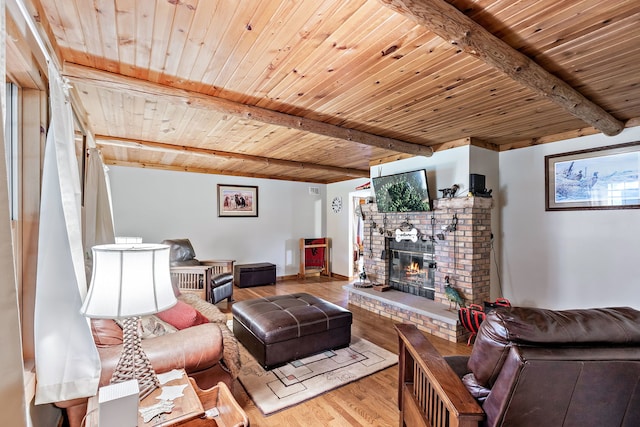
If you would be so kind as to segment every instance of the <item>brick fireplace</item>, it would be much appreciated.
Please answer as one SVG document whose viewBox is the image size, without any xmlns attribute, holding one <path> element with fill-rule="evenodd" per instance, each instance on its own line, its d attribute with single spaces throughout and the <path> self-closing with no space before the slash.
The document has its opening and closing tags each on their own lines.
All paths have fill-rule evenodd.
<svg viewBox="0 0 640 427">
<path fill-rule="evenodd" d="M 392 291 L 378 292 L 349 285 L 349 303 L 371 310 L 400 322 L 415 323 L 418 328 L 454 342 L 465 342 L 468 335 L 457 320 L 457 310 L 449 310 L 450 304 L 444 293 L 445 277 L 449 276 L 449 283 L 458 290 L 467 305 L 473 303 L 482 305 L 490 297 L 491 208 L 493 199 L 476 197 L 438 199 L 434 201 L 434 211 L 427 212 L 383 214 L 378 212 L 375 203 L 362 206 L 365 215 L 364 240 L 364 266 L 368 281 L 389 285 L 389 274 L 396 266 L 398 255 L 390 256 L 392 251 L 391 242 L 395 240 L 396 230 L 410 231 L 414 227 L 418 234 L 418 245 L 423 248 L 424 254 L 417 273 L 410 273 L 426 278 L 425 282 L 414 283 L 413 277 L 406 281 L 407 285 L 394 286 Z"/>
</svg>

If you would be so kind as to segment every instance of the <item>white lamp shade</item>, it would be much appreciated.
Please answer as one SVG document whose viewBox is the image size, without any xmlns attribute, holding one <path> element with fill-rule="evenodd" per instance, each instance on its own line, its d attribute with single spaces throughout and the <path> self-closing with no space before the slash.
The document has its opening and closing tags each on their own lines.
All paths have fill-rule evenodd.
<svg viewBox="0 0 640 427">
<path fill-rule="evenodd" d="M 87 296 L 81 309 L 81 313 L 87 317 L 117 319 L 156 313 L 168 309 L 177 302 L 173 291 L 170 274 L 169 252 L 171 248 L 167 245 L 153 244 L 106 244 L 92 247 L 93 269 L 91 283 Z"/>
</svg>

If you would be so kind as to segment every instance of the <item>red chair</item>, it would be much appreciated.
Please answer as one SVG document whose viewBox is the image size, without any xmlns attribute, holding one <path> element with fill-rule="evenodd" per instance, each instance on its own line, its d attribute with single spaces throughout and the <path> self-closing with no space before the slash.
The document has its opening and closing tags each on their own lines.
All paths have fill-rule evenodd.
<svg viewBox="0 0 640 427">
<path fill-rule="evenodd" d="M 509 300 L 505 298 L 497 298 L 495 302 L 494 303 L 496 306 L 511 307 L 511 304 Z"/>
<path fill-rule="evenodd" d="M 471 333 L 468 340 L 467 345 L 469 346 L 472 340 L 478 332 L 480 325 L 486 316 L 485 309 L 489 310 L 498 307 L 511 307 L 511 304 L 509 300 L 505 298 L 498 298 L 493 302 L 485 302 L 485 307 L 475 304 L 471 304 L 467 307 L 460 308 L 458 314 L 459 319 L 464 328 Z"/>
<path fill-rule="evenodd" d="M 458 316 L 461 323 L 463 327 L 471 333 L 467 342 L 468 347 L 469 346 L 473 338 L 477 333 L 483 320 L 485 319 L 486 315 L 482 306 L 475 304 L 471 304 L 467 307 L 461 307 L 458 312 Z"/>
</svg>

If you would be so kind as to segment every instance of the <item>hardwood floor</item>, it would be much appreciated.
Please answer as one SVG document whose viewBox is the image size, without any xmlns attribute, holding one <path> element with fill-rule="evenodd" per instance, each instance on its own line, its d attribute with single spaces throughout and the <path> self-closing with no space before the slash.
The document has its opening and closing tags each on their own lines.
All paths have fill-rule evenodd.
<svg viewBox="0 0 640 427">
<path fill-rule="evenodd" d="M 235 398 L 247 413 L 252 427 L 317 426 L 398 426 L 399 414 L 397 407 L 397 393 L 398 367 L 396 365 L 387 369 L 337 389 L 293 407 L 265 417 L 250 399 L 240 383 L 236 380 L 233 392 Z M 280 281 L 275 285 L 246 288 L 234 288 L 234 297 L 237 301 L 266 296 L 286 294 L 298 292 L 306 292 L 349 309 L 353 314 L 352 334 L 366 339 L 397 354 L 398 348 L 397 336 L 391 319 L 383 317 L 358 307 L 348 305 L 348 294 L 342 287 L 348 282 L 324 277 L 311 277 L 304 280 L 294 280 Z M 442 355 L 469 354 L 471 348 L 463 344 L 455 344 L 436 337 L 428 336 Z M 228 305 L 223 302 L 217 306 L 230 316 L 232 304 Z"/>
</svg>

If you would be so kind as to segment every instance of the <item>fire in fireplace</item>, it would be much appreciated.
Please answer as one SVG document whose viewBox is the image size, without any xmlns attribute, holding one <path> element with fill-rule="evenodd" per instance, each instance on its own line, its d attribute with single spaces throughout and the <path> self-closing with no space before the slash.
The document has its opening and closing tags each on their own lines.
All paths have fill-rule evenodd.
<svg viewBox="0 0 640 427">
<path fill-rule="evenodd" d="M 433 300 L 435 295 L 435 275 L 436 265 L 434 255 L 433 241 L 420 241 L 414 242 L 406 240 L 398 242 L 394 239 L 387 239 L 388 242 L 387 251 L 389 257 L 388 262 L 389 268 L 388 275 L 391 288 L 404 292 L 428 298 Z"/>
</svg>

